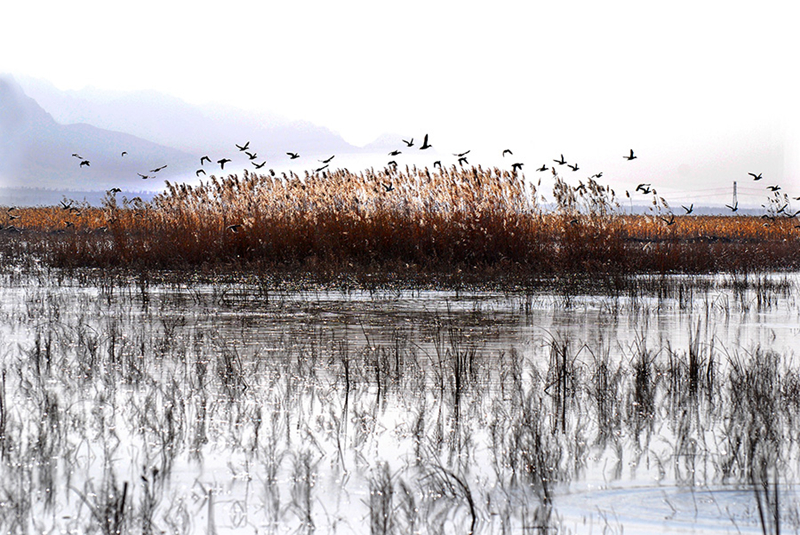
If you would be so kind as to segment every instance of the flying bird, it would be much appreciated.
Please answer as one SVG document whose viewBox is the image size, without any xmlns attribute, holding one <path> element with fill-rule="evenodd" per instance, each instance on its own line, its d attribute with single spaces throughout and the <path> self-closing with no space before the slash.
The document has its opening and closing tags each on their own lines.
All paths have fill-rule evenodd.
<svg viewBox="0 0 800 535">
<path fill-rule="evenodd" d="M 141 177 L 143 180 L 146 179 L 151 178 L 150 176 L 139 173 L 136 174 Z"/>
<path fill-rule="evenodd" d="M 767 189 L 771 190 L 769 191 L 775 192 L 781 189 L 782 188 L 778 185 L 770 185 L 772 186 L 767 186 Z"/>
<path fill-rule="evenodd" d="M 200 176 L 200 174 L 206 175 L 206 172 L 202 169 L 198 169 L 196 172 L 196 176 Z"/>
<path fill-rule="evenodd" d="M 507 155 L 505 154 L 513 155 L 513 152 L 509 149 L 505 149 L 504 151 L 503 149 L 502 156 L 504 157 Z"/>
<path fill-rule="evenodd" d="M 634 155 L 634 153 L 633 149 L 630 149 L 630 154 L 626 156 L 624 156 L 622 157 L 630 161 L 637 158 L 638 157 Z"/>
<path fill-rule="evenodd" d="M 314 170 L 316 171 L 313 172 L 317 173 L 322 171 L 328 168 L 328 164 L 326 164 L 321 167 Z"/>
<path fill-rule="evenodd" d="M 675 218 L 674 214 L 670 214 L 670 218 L 668 219 L 665 217 L 661 217 L 662 220 L 669 226 L 675 223 Z"/>
<path fill-rule="evenodd" d="M 112 188 L 107 192 L 113 195 L 113 194 L 120 193 L 122 190 L 120 188 L 116 187 Z"/>
<path fill-rule="evenodd" d="M 330 163 L 335 156 L 336 155 L 332 155 L 332 156 L 324 160 L 318 160 L 322 163 L 326 164 Z"/>
<path fill-rule="evenodd" d="M 226 227 L 226 230 L 229 230 L 235 233 L 239 231 L 238 230 L 243 226 L 240 224 L 233 224 Z"/>
<path fill-rule="evenodd" d="M 200 160 L 201 166 L 204 165 L 204 161 L 209 161 L 207 162 L 211 163 L 211 159 L 206 155 L 203 155 Z"/>
<path fill-rule="evenodd" d="M 290 159 L 295 159 L 299 158 L 299 154 L 297 153 L 289 152 L 285 153 L 290 156 Z"/>
<path fill-rule="evenodd" d="M 406 144 L 407 147 L 412 147 L 413 145 L 413 138 L 410 139 L 412 140 L 407 140 L 403 139 L 402 141 Z"/>
<path fill-rule="evenodd" d="M 391 183 L 387 184 L 389 185 L 381 183 L 384 188 L 386 192 L 390 192 L 394 190 L 394 188 L 392 184 Z"/>
<path fill-rule="evenodd" d="M 753 177 L 754 181 L 758 181 L 758 180 L 762 179 L 762 174 L 764 173 L 760 173 L 757 175 L 755 174 L 750 172 L 749 175 Z"/>
<path fill-rule="evenodd" d="M 230 159 L 224 158 L 217 161 L 217 163 L 219 163 L 221 167 L 221 169 L 224 169 L 225 162 L 226 163 L 233 161 Z"/>
<path fill-rule="evenodd" d="M 578 164 L 577 163 L 573 165 L 570 164 L 566 165 L 574 171 L 572 172 L 579 170 Z"/>
<path fill-rule="evenodd" d="M 544 163 L 541 168 L 536 169 L 536 171 L 540 172 L 544 172 L 548 170 L 548 168 Z"/>
<path fill-rule="evenodd" d="M 242 146 L 235 144 L 235 146 L 241 151 L 246 151 L 249 147 L 250 142 L 248 141 Z"/>
<path fill-rule="evenodd" d="M 552 160 L 555 162 L 559 164 L 559 165 L 563 165 L 567 163 L 562 153 L 561 156 L 560 160 Z"/>
<path fill-rule="evenodd" d="M 433 146 L 428 143 L 428 134 L 425 134 L 425 136 L 423 140 L 423 143 L 419 150 L 424 150 L 429 148 Z"/>
<path fill-rule="evenodd" d="M 440 170 L 442 166 L 441 161 L 438 160 L 433 163 L 433 167 L 437 167 L 438 166 Z"/>
<path fill-rule="evenodd" d="M 265 161 L 260 164 L 257 163 L 253 161 L 252 163 L 256 169 L 261 169 L 266 163 L 266 161 Z"/>
<path fill-rule="evenodd" d="M 730 209 L 731 209 L 732 212 L 736 212 L 738 209 L 738 202 L 739 201 L 735 202 L 733 206 L 729 205 L 726 204 L 725 206 Z"/>
<path fill-rule="evenodd" d="M 165 165 L 161 166 L 149 171 L 149 172 L 154 173 L 156 173 L 162 170 L 167 167 L 166 163 Z"/>
<path fill-rule="evenodd" d="M 394 166 L 396 167 L 397 166 L 397 162 L 393 160 L 391 161 L 389 161 L 387 165 Z"/>
<path fill-rule="evenodd" d="M 636 191 L 640 191 L 644 194 L 648 194 L 652 191 L 651 190 L 650 188 L 651 184 L 646 184 L 642 183 L 637 186 Z"/>
<path fill-rule="evenodd" d="M 692 213 L 693 211 L 693 204 L 691 204 L 690 207 L 686 208 L 688 207 L 682 205 L 682 208 L 686 211 L 686 215 L 688 215 Z"/>
<path fill-rule="evenodd" d="M 127 151 L 124 151 L 121 153 L 121 157 L 124 157 L 127 153 Z"/>
<path fill-rule="evenodd" d="M 80 163 L 79 167 L 88 166 L 86 167 L 90 166 L 90 161 L 88 160 L 82 160 Z"/>
<path fill-rule="evenodd" d="M 524 164 L 522 163 L 515 163 L 513 164 L 512 165 L 512 171 L 521 171 L 521 169 Z"/>
<path fill-rule="evenodd" d="M 257 159 L 257 153 L 255 153 L 247 152 L 246 150 L 245 154 L 247 154 L 247 155 L 250 160 L 254 160 Z"/>
<path fill-rule="evenodd" d="M 77 158 L 81 160 L 85 159 L 84 158 L 78 154 L 77 153 L 73 153 L 72 156 L 73 157 Z"/>
<path fill-rule="evenodd" d="M 602 178 L 603 174 L 603 172 L 599 172 L 591 177 L 592 178 Z"/>
<path fill-rule="evenodd" d="M 394 150 L 389 153 L 387 153 L 391 156 L 396 156 L 402 153 L 398 150 Z"/>
<path fill-rule="evenodd" d="M 462 156 L 458 158 L 458 163 L 461 165 L 468 165 L 468 162 L 466 156 Z"/>
<path fill-rule="evenodd" d="M 467 150 L 467 151 L 460 153 L 453 153 L 453 155 L 458 157 L 461 158 L 465 156 L 471 152 L 471 150 Z"/>
</svg>

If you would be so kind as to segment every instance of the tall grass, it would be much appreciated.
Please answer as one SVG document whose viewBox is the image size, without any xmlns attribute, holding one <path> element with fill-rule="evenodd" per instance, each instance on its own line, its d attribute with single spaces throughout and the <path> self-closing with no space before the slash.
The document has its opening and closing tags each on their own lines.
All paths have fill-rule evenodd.
<svg viewBox="0 0 800 535">
<path fill-rule="evenodd" d="M 167 184 L 167 190 L 149 203 L 107 195 L 102 209 L 65 203 L 60 207 L 17 209 L 14 222 L 0 232 L 0 255 L 17 263 L 32 256 L 55 266 L 118 267 L 140 269 L 179 269 L 224 266 L 257 272 L 299 270 L 319 274 L 371 272 L 412 274 L 455 273 L 482 278 L 559 274 L 581 276 L 588 274 L 621 275 L 644 272 L 683 272 L 746 271 L 800 267 L 800 235 L 791 218 L 717 217 L 673 216 L 664 200 L 654 196 L 652 215 L 634 216 L 621 212 L 614 190 L 591 179 L 574 186 L 556 176 L 552 200 L 546 204 L 541 192 L 521 174 L 496 169 L 454 167 L 442 169 L 369 169 L 359 173 L 340 170 L 300 176 L 295 173 L 214 177 L 197 186 Z"/>
</svg>

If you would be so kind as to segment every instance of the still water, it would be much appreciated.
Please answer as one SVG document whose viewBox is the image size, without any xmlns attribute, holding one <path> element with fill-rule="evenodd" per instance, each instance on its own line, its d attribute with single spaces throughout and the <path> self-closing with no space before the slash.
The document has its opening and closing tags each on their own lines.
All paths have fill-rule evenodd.
<svg viewBox="0 0 800 535">
<path fill-rule="evenodd" d="M 744 288 L 721 276 L 709 279 L 686 292 L 632 293 L 621 296 L 422 291 L 281 292 L 244 284 L 95 286 L 43 279 L 6 279 L 0 289 L 0 361 L 2 368 L 0 523 L 5 531 L 233 533 L 531 533 L 739 533 L 760 533 L 777 522 L 785 532 L 797 531 L 800 523 L 796 501 L 800 386 L 793 391 L 800 338 L 797 275 L 774 275 L 763 288 Z"/>
</svg>

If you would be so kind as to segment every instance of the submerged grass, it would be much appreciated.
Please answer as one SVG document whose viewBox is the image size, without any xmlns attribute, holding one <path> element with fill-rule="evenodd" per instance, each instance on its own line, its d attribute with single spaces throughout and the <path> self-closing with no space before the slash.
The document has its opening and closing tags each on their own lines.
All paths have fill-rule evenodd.
<svg viewBox="0 0 800 535">
<path fill-rule="evenodd" d="M 707 296 L 696 294 L 686 345 L 655 344 L 644 327 L 629 345 L 614 345 L 603 339 L 580 340 L 558 330 L 533 339 L 524 353 L 512 346 L 490 349 L 468 328 L 441 313 L 411 329 L 380 337 L 360 320 L 345 328 L 294 326 L 275 338 L 259 338 L 257 324 L 293 314 L 277 297 L 265 303 L 240 289 L 168 293 L 158 288 L 119 288 L 105 299 L 90 291 L 82 300 L 58 286 L 19 285 L 16 301 L 5 295 L 0 308 L 0 333 L 28 331 L 33 335 L 14 344 L 0 337 L 0 408 L 3 454 L 0 460 L 0 529 L 7 532 L 172 533 L 251 531 L 265 532 L 478 533 L 561 533 L 582 529 L 559 516 L 559 501 L 570 484 L 598 472 L 605 482 L 644 478 L 693 492 L 720 485 L 752 489 L 752 516 L 742 520 L 769 533 L 797 526 L 793 499 L 800 453 L 800 373 L 792 355 L 761 348 L 727 350 L 715 341 L 714 317 L 728 318 L 732 312 L 703 304 Z M 751 297 L 731 300 L 734 315 L 761 291 L 767 303 L 785 302 L 779 286 L 744 291 Z M 243 315 L 236 331 L 221 331 L 214 323 L 227 313 Z M 494 311 L 472 310 L 474 325 L 493 320 Z M 631 308 L 642 325 L 660 309 Z M 257 312 L 258 322 L 245 321 Z"/>
</svg>

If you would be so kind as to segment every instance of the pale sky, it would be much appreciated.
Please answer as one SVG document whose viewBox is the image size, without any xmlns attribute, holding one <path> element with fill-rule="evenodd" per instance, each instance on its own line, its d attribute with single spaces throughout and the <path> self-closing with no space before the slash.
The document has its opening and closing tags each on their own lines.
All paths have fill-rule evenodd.
<svg viewBox="0 0 800 535">
<path fill-rule="evenodd" d="M 750 171 L 767 170 L 785 184 L 800 189 L 799 114 L 794 56 L 800 47 L 795 15 L 788 2 L 608 1 L 485 2 L 377 1 L 183 2 L 143 0 L 132 3 L 81 0 L 4 3 L 0 42 L 0 72 L 43 79 L 62 89 L 158 90 L 197 104 L 214 102 L 308 120 L 336 131 L 352 144 L 366 144 L 384 132 L 420 138 L 428 131 L 436 148 L 450 153 L 471 149 L 477 159 L 494 160 L 503 148 L 511 148 L 528 172 L 562 154 L 584 167 L 620 174 L 620 180 L 640 180 L 642 171 L 671 182 L 682 177 L 681 188 L 707 181 L 716 187 Z M 632 147 L 640 157 L 635 177 L 622 157 Z"/>
</svg>

